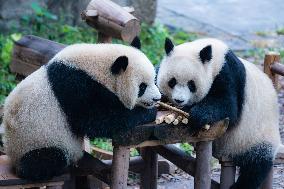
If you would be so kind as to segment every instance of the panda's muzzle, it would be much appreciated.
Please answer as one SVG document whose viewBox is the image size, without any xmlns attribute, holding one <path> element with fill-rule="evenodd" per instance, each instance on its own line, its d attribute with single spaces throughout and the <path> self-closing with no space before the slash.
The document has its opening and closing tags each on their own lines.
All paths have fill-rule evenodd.
<svg viewBox="0 0 284 189">
<path fill-rule="evenodd" d="M 161 100 L 160 98 L 154 98 L 153 97 L 152 102 L 142 102 L 144 106 L 149 107 L 151 107 L 155 105 L 156 103 L 157 102 Z"/>
</svg>

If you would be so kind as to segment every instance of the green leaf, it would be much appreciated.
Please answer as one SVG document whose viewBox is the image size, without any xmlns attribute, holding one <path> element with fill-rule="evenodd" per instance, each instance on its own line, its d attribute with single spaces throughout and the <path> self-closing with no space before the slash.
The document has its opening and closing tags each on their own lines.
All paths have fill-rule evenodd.
<svg viewBox="0 0 284 189">
<path fill-rule="evenodd" d="M 10 35 L 12 40 L 14 41 L 18 41 L 22 36 L 22 34 L 20 33 L 14 33 Z"/>
<path fill-rule="evenodd" d="M 34 3 L 31 3 L 31 7 L 36 14 L 41 15 L 42 15 L 44 11 L 42 7 L 36 2 L 32 2 Z"/>
</svg>

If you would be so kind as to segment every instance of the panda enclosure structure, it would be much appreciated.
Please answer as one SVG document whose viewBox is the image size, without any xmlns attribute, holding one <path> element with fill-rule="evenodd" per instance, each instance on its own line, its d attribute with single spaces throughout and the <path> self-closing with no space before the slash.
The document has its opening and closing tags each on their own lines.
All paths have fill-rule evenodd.
<svg viewBox="0 0 284 189">
<path fill-rule="evenodd" d="M 220 159 L 221 167 L 222 165 L 220 184 L 211 180 L 210 165 L 210 160 L 212 156 L 212 141 L 220 136 L 226 131 L 228 124 L 228 120 L 222 120 L 216 123 L 207 131 L 201 131 L 197 134 L 189 133 L 187 127 L 181 125 L 175 126 L 164 124 L 159 125 L 151 124 L 138 126 L 133 130 L 119 136 L 113 136 L 112 140 L 114 148 L 113 161 L 102 161 L 86 153 L 81 161 L 64 176 L 42 183 L 32 183 L 16 177 L 11 173 L 7 159 L 0 157 L 0 186 L 10 186 L 14 188 L 47 186 L 47 188 L 89 188 L 87 178 L 88 175 L 92 175 L 97 178 L 108 184 L 114 189 L 125 189 L 127 185 L 128 169 L 137 172 L 141 173 L 141 188 L 148 189 L 153 189 L 157 188 L 157 153 L 170 161 L 189 174 L 195 177 L 194 188 L 201 189 L 217 188 L 224 189 L 228 188 L 235 181 L 235 167 L 229 159 Z M 88 25 L 94 28 L 98 31 L 98 41 L 102 43 L 111 43 L 113 37 L 129 42 L 140 33 L 140 21 L 131 14 L 134 10 L 128 7 L 121 7 L 108 0 L 93 0 L 89 4 L 85 11 L 81 15 Z M 16 73 L 19 79 L 26 77 L 41 66 L 48 62 L 54 55 L 65 47 L 65 45 L 54 42 L 34 36 L 25 36 L 15 43 L 13 53 L 12 61 L 10 67 L 12 72 Z M 277 87 L 277 75 L 284 75 L 284 66 L 279 64 L 279 55 L 275 54 L 268 54 L 265 58 L 264 69 Z M 172 144 L 183 141 L 196 143 L 196 158 L 192 157 L 170 144 Z M 141 157 L 129 158 L 129 151 L 130 147 L 138 147 L 140 150 Z M 272 188 L 272 172 L 270 176 L 264 184 L 262 188 Z"/>
</svg>

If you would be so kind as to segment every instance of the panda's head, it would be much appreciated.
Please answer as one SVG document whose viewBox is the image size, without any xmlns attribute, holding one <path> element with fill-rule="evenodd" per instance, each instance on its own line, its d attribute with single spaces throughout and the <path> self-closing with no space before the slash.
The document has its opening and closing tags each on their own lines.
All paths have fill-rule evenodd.
<svg viewBox="0 0 284 189">
<path fill-rule="evenodd" d="M 141 45 L 139 38 L 136 37 L 133 41 L 130 46 L 119 44 L 76 44 L 68 46 L 58 53 L 50 62 L 54 62 L 59 61 L 86 72 L 90 76 L 116 95 L 126 108 L 132 109 L 136 106 L 141 106 L 147 108 L 152 108 L 159 99 L 160 101 L 161 95 L 155 83 L 155 72 L 154 67 L 147 57 L 139 50 Z"/>
<path fill-rule="evenodd" d="M 140 40 L 136 37 L 131 44 L 135 48 L 129 47 L 127 48 L 132 48 L 125 53 L 127 54 L 117 57 L 111 66 L 111 73 L 115 78 L 115 92 L 124 105 L 130 109 L 134 108 L 136 106 L 141 106 L 145 108 L 151 108 L 161 99 L 161 95 L 155 83 L 155 71 L 154 67 L 147 57 L 140 51 Z"/>
<path fill-rule="evenodd" d="M 162 60 L 157 77 L 157 84 L 162 94 L 166 96 L 171 101 L 178 106 L 182 107 L 185 106 L 189 106 L 202 100 L 207 94 L 216 76 L 220 71 L 224 63 L 224 57 L 229 48 L 222 42 L 215 39 L 200 39 L 192 42 L 186 43 L 176 46 L 174 46 L 171 40 L 167 38 L 165 42 L 166 57 Z"/>
</svg>

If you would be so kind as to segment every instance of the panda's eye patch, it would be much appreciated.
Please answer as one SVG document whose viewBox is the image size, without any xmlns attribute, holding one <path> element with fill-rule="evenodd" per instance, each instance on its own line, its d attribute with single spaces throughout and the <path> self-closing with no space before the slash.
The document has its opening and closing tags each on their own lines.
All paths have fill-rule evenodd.
<svg viewBox="0 0 284 189">
<path fill-rule="evenodd" d="M 174 87 L 177 83 L 176 79 L 175 78 L 171 78 L 168 82 L 168 86 L 171 88 L 175 88 Z"/>
<path fill-rule="evenodd" d="M 140 97 L 145 93 L 147 86 L 147 84 L 146 83 L 142 82 L 139 86 L 139 90 L 138 97 Z"/>
<path fill-rule="evenodd" d="M 196 86 L 194 81 L 192 80 L 190 80 L 187 84 L 190 91 L 192 92 L 196 92 Z"/>
</svg>

